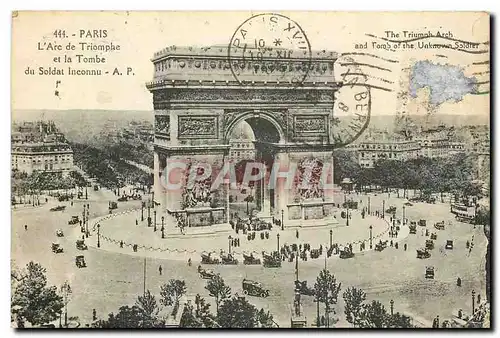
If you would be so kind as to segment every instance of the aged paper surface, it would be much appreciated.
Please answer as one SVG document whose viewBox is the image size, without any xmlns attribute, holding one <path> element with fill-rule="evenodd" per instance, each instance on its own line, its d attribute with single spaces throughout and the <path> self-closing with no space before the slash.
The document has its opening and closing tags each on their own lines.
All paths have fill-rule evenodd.
<svg viewBox="0 0 500 338">
<path fill-rule="evenodd" d="M 13 327 L 100 328 L 253 328 L 260 327 L 355 328 L 490 327 L 490 171 L 490 59 L 489 14 L 476 12 L 16 12 L 12 13 L 12 275 L 11 321 Z"/>
</svg>

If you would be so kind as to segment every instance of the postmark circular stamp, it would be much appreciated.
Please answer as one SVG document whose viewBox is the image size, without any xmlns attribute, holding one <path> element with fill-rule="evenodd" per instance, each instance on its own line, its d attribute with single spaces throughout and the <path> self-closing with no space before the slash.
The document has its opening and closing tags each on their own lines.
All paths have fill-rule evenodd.
<svg viewBox="0 0 500 338">
<path fill-rule="evenodd" d="M 340 86 L 334 95 L 335 99 L 333 109 L 333 114 L 330 131 L 334 148 L 342 148 L 352 143 L 358 139 L 369 126 L 371 116 L 372 98 L 369 84 L 367 83 L 368 77 L 351 58 L 346 60 L 337 60 L 335 70 L 339 77 L 340 81 Z"/>
<path fill-rule="evenodd" d="M 261 77 L 255 77 L 264 75 L 267 81 L 275 82 L 279 81 L 299 85 L 305 81 L 311 67 L 312 55 L 310 43 L 305 32 L 297 22 L 283 15 L 274 13 L 263 13 L 251 17 L 243 22 L 235 31 L 229 43 L 228 50 L 229 65 L 234 78 L 241 84 L 249 83 Z"/>
</svg>

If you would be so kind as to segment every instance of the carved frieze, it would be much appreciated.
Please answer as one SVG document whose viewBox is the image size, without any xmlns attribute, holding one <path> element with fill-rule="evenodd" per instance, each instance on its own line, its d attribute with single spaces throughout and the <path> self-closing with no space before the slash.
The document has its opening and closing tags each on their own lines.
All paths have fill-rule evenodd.
<svg viewBox="0 0 500 338">
<path fill-rule="evenodd" d="M 159 136 L 164 137 L 170 138 L 170 116 L 168 115 L 155 115 L 155 134 Z"/>
<path fill-rule="evenodd" d="M 300 174 L 298 189 L 299 194 L 302 200 L 308 200 L 322 198 L 324 197 L 324 192 L 323 188 L 321 184 L 321 176 L 323 168 L 323 163 L 319 159 L 315 158 L 308 158 L 301 161 L 298 165 L 298 170 Z"/>
<path fill-rule="evenodd" d="M 310 134 L 324 135 L 327 130 L 327 116 L 323 116 L 319 115 L 320 116 L 294 116 L 294 127 L 295 135 L 312 135 Z"/>
<path fill-rule="evenodd" d="M 186 138 L 218 138 L 218 123 L 217 116 L 179 116 L 178 121 L 178 135 L 179 139 Z"/>
</svg>

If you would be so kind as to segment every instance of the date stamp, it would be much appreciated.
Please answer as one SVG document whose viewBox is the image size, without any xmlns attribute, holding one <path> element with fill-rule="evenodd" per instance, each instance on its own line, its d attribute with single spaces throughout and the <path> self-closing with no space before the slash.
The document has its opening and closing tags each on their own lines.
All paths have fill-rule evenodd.
<svg viewBox="0 0 500 338">
<path fill-rule="evenodd" d="M 231 71 L 235 79 L 241 84 L 250 83 L 259 75 L 266 74 L 269 82 L 286 82 L 296 85 L 301 85 L 307 77 L 311 66 L 312 57 L 311 46 L 305 32 L 297 22 L 283 15 L 274 13 L 265 13 L 252 16 L 246 20 L 235 30 L 228 47 L 228 57 Z"/>
</svg>

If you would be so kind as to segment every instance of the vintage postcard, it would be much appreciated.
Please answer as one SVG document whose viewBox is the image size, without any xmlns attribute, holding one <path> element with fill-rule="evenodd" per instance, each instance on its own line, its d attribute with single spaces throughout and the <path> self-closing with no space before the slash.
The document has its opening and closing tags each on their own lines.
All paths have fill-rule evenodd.
<svg viewBox="0 0 500 338">
<path fill-rule="evenodd" d="M 12 12 L 11 241 L 11 326 L 19 328 L 489 328 L 491 295 L 490 238 L 490 15 L 482 12 L 22 12 Z"/>
</svg>

